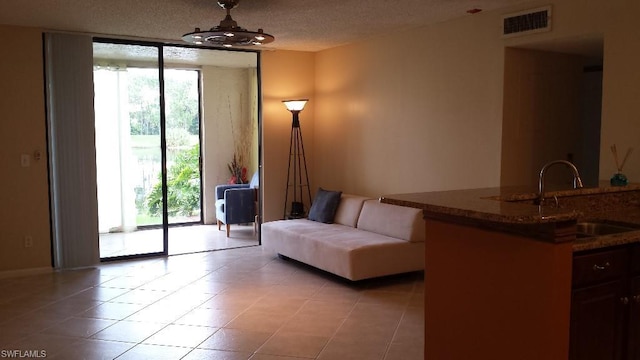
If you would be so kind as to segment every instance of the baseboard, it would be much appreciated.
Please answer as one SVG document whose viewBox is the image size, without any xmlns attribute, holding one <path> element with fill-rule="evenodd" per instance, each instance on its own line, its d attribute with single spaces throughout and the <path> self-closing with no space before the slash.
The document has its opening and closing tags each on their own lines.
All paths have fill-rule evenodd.
<svg viewBox="0 0 640 360">
<path fill-rule="evenodd" d="M 3 279 L 17 277 L 42 274 L 51 273 L 55 270 L 51 267 L 42 267 L 38 268 L 33 268 L 14 270 L 0 271 L 0 279 Z"/>
</svg>

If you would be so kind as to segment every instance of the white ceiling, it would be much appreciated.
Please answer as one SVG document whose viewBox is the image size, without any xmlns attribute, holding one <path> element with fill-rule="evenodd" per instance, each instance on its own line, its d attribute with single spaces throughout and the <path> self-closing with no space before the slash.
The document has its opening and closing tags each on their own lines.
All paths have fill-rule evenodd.
<svg viewBox="0 0 640 360">
<path fill-rule="evenodd" d="M 525 0 L 406 0 L 402 1 L 374 0 L 242 0 L 237 8 L 232 10 L 233 19 L 241 26 L 253 31 L 262 28 L 277 39 L 266 48 L 306 51 L 318 51 L 372 37 L 381 32 L 386 33 L 410 29 L 469 15 L 466 11 L 475 8 L 491 10 L 526 2 Z M 225 13 L 214 0 L 11 0 L 1 0 L 0 5 L 0 24 L 41 27 L 46 29 L 87 33 L 105 36 L 180 42 L 181 36 L 197 27 L 207 29 L 218 24 L 224 17 Z"/>
</svg>

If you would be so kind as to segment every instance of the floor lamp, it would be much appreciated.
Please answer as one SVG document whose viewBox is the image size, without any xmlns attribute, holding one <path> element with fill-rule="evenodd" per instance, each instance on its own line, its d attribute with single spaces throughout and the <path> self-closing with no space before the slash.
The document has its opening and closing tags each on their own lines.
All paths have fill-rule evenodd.
<svg viewBox="0 0 640 360">
<path fill-rule="evenodd" d="M 305 187 L 310 205 L 311 203 L 311 196 L 302 135 L 300 127 L 299 114 L 307 103 L 308 99 L 301 99 L 299 100 L 283 100 L 284 104 L 293 116 L 290 141 L 289 160 L 287 175 L 287 185 L 285 194 L 284 219 L 290 219 L 301 218 L 305 216 L 305 211 L 303 197 Z M 290 187 L 293 195 L 289 214 L 287 216 L 287 205 L 289 198 Z M 302 171 L 304 165 L 304 175 Z"/>
</svg>

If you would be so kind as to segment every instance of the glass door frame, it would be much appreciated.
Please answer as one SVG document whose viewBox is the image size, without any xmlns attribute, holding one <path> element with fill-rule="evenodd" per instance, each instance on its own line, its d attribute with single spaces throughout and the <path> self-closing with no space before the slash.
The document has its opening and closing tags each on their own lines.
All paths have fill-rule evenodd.
<svg viewBox="0 0 640 360">
<path fill-rule="evenodd" d="M 100 257 L 100 262 L 106 262 L 139 258 L 163 256 L 168 255 L 168 223 L 167 184 L 167 171 L 166 167 L 167 163 L 166 134 L 165 94 L 164 73 L 164 66 L 163 43 L 139 41 L 93 37 L 93 43 L 100 43 L 124 45 L 152 47 L 157 49 L 157 55 L 159 91 L 160 135 L 161 165 L 162 220 L 162 251 L 127 255 L 120 255 L 109 257 Z"/>
<path fill-rule="evenodd" d="M 162 203 L 162 237 L 163 251 L 156 252 L 100 258 L 100 262 L 105 262 L 150 257 L 169 256 L 169 221 L 167 197 L 168 193 L 166 121 L 165 75 L 164 47 L 180 47 L 214 51 L 218 50 L 210 47 L 137 40 L 130 40 L 99 37 L 93 37 L 93 43 L 102 43 L 154 47 L 158 49 L 157 55 L 159 87 L 161 161 Z M 261 55 L 260 51 L 244 49 L 219 49 L 225 51 L 248 52 L 256 54 L 257 90 L 257 142 L 258 166 L 257 170 L 260 174 L 260 183 L 262 183 L 263 176 L 262 155 L 262 100 Z M 200 132 L 199 167 L 200 177 L 202 180 L 203 172 L 202 160 L 203 156 L 202 131 L 202 99 L 199 98 L 199 128 Z M 262 222 L 262 214 L 263 188 L 259 186 L 257 205 L 259 209 L 257 223 L 259 229 Z M 203 212 L 203 194 L 204 190 L 201 184 L 200 193 L 200 223 L 204 223 Z M 261 231 L 258 230 L 257 235 L 258 245 L 261 245 Z M 201 96 L 201 81 L 198 82 L 200 98 Z"/>
</svg>

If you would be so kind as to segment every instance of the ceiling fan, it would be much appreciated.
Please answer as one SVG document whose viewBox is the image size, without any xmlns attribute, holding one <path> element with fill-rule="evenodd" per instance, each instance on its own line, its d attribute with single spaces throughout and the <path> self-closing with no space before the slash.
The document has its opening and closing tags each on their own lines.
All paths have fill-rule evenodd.
<svg viewBox="0 0 640 360">
<path fill-rule="evenodd" d="M 274 41 L 275 39 L 272 35 L 264 33 L 262 28 L 255 31 L 251 31 L 241 27 L 232 19 L 230 11 L 237 6 L 240 0 L 218 0 L 217 2 L 220 7 L 226 10 L 226 17 L 222 20 L 218 26 L 215 26 L 208 30 L 203 31 L 199 28 L 195 28 L 195 31 L 183 35 L 182 39 L 186 42 L 198 45 L 205 45 L 221 47 L 246 46 L 250 46 L 266 44 Z"/>
</svg>

